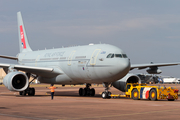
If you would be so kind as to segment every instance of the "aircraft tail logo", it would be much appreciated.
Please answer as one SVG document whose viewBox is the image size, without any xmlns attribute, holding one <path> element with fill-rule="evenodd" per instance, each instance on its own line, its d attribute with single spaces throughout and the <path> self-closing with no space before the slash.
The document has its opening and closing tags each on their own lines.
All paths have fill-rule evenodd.
<svg viewBox="0 0 180 120">
<path fill-rule="evenodd" d="M 24 36 L 23 27 L 21 24 L 20 28 L 20 32 L 21 38 L 22 48 L 25 49 L 26 49 L 26 45 Z"/>
</svg>

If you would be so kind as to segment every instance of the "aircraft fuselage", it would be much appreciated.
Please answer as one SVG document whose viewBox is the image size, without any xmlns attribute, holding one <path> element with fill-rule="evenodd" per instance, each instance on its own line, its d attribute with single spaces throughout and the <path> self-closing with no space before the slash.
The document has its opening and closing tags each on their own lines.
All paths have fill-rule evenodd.
<svg viewBox="0 0 180 120">
<path fill-rule="evenodd" d="M 95 83 L 100 84 L 104 82 L 109 83 L 116 81 L 122 78 L 129 72 L 130 66 L 130 61 L 122 50 L 112 45 L 106 44 L 97 44 L 93 45 L 79 46 L 73 47 L 61 48 L 55 49 L 43 50 L 28 52 L 23 52 L 18 55 L 18 60 L 19 64 L 24 65 L 30 66 L 45 67 L 52 67 L 57 69 L 64 72 L 63 73 L 63 74 L 52 77 L 47 75 L 43 75 L 47 77 L 45 77 L 39 76 L 38 80 L 43 83 L 64 84 L 74 84 L 91 83 Z"/>
</svg>

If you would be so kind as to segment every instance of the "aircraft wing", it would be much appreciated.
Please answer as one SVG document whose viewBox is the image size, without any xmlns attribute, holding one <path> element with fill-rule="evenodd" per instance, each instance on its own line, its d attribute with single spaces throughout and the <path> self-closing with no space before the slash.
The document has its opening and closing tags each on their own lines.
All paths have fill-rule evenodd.
<svg viewBox="0 0 180 120">
<path fill-rule="evenodd" d="M 31 73 L 45 77 L 54 77 L 60 74 L 63 74 L 63 72 L 60 68 L 54 67 L 42 67 L 28 66 L 20 65 L 6 64 L 0 63 L 0 67 L 5 68 L 7 68 L 11 67 L 13 69 L 19 70 L 24 72 Z"/>
<path fill-rule="evenodd" d="M 180 63 L 157 63 L 159 64 L 155 63 L 157 64 L 151 63 L 149 64 L 131 64 L 131 66 L 130 70 L 135 69 L 133 68 L 144 69 L 148 67 L 152 68 L 150 67 L 156 67 L 169 66 L 180 65 Z"/>
</svg>

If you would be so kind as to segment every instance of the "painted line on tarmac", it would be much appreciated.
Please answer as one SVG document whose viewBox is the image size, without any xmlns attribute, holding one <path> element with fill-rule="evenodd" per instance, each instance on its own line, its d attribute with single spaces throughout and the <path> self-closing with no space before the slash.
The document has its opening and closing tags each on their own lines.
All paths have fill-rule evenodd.
<svg viewBox="0 0 180 120">
<path fill-rule="evenodd" d="M 7 114 L 0 113 L 0 116 L 5 116 L 9 117 L 22 118 L 30 119 L 41 120 L 49 120 L 51 119 L 38 118 L 34 117 L 22 116 L 17 115 L 19 116 L 15 115 Z"/>
<path fill-rule="evenodd" d="M 99 116 L 84 117 L 74 118 L 67 118 L 62 120 L 67 120 L 71 119 L 69 120 L 82 119 L 88 119 L 93 118 L 93 119 L 97 118 L 101 119 L 99 118 L 106 118 L 117 117 L 126 116 L 139 115 L 145 114 L 156 113 L 168 112 L 178 110 L 179 112 L 180 108 L 179 107 L 179 109 L 175 109 L 165 110 L 153 111 L 143 112 L 133 113 L 125 114 L 113 115 Z M 55 120 L 59 120 L 61 119 L 57 119 Z"/>
</svg>

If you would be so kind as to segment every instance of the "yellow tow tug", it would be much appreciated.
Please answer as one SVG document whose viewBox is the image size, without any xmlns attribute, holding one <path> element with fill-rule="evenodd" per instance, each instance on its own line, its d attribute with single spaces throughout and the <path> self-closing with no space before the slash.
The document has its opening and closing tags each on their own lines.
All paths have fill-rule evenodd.
<svg viewBox="0 0 180 120">
<path fill-rule="evenodd" d="M 144 99 L 148 99 L 153 101 L 161 99 L 167 99 L 169 101 L 173 101 L 178 99 L 178 92 L 179 90 L 175 88 L 169 87 L 152 86 L 147 86 L 147 84 L 130 83 L 127 83 L 126 88 L 126 90 L 125 95 L 115 95 L 111 94 L 111 97 L 126 97 L 131 98 L 135 100 Z"/>
</svg>

